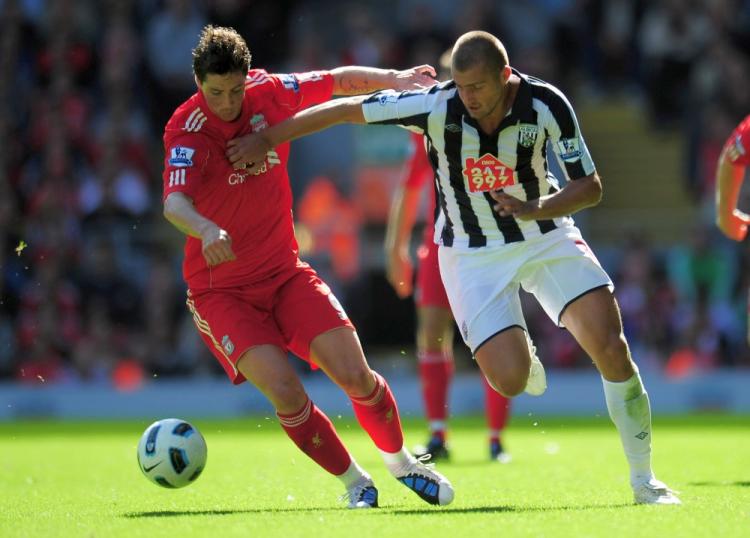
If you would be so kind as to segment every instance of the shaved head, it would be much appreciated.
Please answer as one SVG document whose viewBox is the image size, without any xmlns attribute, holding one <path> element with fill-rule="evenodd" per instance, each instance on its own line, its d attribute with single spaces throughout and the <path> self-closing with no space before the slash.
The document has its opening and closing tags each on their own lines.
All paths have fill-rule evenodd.
<svg viewBox="0 0 750 538">
<path fill-rule="evenodd" d="M 489 70 L 496 72 L 502 71 L 509 63 L 508 56 L 504 46 L 500 40 L 488 32 L 480 31 L 471 31 L 460 36 L 453 47 L 451 66 L 454 71 L 464 71 L 480 65 Z"/>
</svg>

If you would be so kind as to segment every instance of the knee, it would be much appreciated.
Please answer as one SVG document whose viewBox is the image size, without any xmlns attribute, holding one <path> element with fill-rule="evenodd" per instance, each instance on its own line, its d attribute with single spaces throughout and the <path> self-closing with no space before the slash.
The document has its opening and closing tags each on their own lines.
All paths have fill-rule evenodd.
<svg viewBox="0 0 750 538">
<path fill-rule="evenodd" d="M 298 411 L 306 404 L 308 397 L 304 389 L 298 381 L 294 380 L 277 380 L 269 385 L 268 388 L 272 402 L 277 411 L 283 413 L 292 413 Z"/>
<path fill-rule="evenodd" d="M 353 396 L 358 397 L 365 396 L 372 391 L 374 384 L 374 373 L 367 367 L 355 368 L 347 369 L 332 376 L 332 380 L 349 396 Z"/>
<path fill-rule="evenodd" d="M 492 373 L 486 377 L 490 385 L 495 391 L 508 398 L 514 397 L 522 393 L 526 386 L 529 372 L 520 370 L 514 372 L 508 371 L 501 373 Z"/>
</svg>

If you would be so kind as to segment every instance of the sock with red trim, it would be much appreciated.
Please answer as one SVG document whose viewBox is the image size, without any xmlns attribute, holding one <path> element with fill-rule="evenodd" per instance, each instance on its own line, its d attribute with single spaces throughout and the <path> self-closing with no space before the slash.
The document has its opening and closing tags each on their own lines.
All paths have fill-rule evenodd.
<svg viewBox="0 0 750 538">
<path fill-rule="evenodd" d="M 369 395 L 362 397 L 350 397 L 352 402 L 355 415 L 360 424 L 380 450 L 389 453 L 399 452 L 403 446 L 403 435 L 398 411 L 395 399 L 385 379 L 374 371 L 376 386 Z"/>
<path fill-rule="evenodd" d="M 340 476 L 348 471 L 353 460 L 343 444 L 328 417 L 308 399 L 306 403 L 301 410 L 290 415 L 276 414 L 282 427 L 294 443 L 307 455 L 332 475 Z"/>
</svg>

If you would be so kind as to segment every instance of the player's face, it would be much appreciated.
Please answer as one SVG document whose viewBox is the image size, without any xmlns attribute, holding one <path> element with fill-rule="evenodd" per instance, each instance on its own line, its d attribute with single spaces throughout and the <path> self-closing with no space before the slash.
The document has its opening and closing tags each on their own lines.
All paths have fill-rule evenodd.
<svg viewBox="0 0 750 538">
<path fill-rule="evenodd" d="M 477 120 L 485 119 L 500 108 L 505 94 L 505 86 L 504 71 L 496 72 L 486 68 L 483 64 L 477 64 L 464 71 L 452 70 L 452 77 L 456 85 L 459 96 L 471 117 Z"/>
<path fill-rule="evenodd" d="M 207 74 L 203 83 L 196 79 L 199 88 L 203 94 L 206 101 L 211 111 L 217 116 L 224 121 L 232 121 L 238 118 L 241 113 L 244 96 L 245 86 L 245 73 L 239 72 L 232 72 L 225 74 L 215 74 L 211 73 Z"/>
</svg>

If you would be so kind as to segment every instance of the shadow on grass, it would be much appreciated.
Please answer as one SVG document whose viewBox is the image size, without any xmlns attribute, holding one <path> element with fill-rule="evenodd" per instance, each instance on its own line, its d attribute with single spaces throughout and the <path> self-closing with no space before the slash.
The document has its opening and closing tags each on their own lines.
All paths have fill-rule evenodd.
<svg viewBox="0 0 750 538">
<path fill-rule="evenodd" d="M 122 517 L 129 518 L 149 518 L 172 517 L 195 516 L 208 516 L 246 514 L 278 513 L 309 512 L 318 512 L 337 511 L 341 510 L 340 508 L 322 507 L 308 507 L 304 508 L 259 508 L 255 509 L 197 510 L 169 510 L 155 511 L 129 512 L 122 514 Z"/>
<path fill-rule="evenodd" d="M 405 509 L 381 507 L 380 509 L 363 511 L 365 513 L 388 515 L 396 514 L 401 515 L 441 514 L 490 513 L 515 513 L 538 512 L 571 511 L 605 509 L 632 507 L 634 504 L 625 504 L 587 505 L 558 506 L 512 506 L 508 505 L 455 508 L 447 508 L 427 507 L 420 509 Z M 326 512 L 340 512 L 343 508 L 338 507 L 334 508 L 308 507 L 306 508 L 274 508 L 211 510 L 185 510 L 181 511 L 175 510 L 136 512 L 129 512 L 121 515 L 126 518 L 148 518 L 198 516 L 208 516 L 246 514 Z"/>
<path fill-rule="evenodd" d="M 415 509 L 396 509 L 379 511 L 379 513 L 402 514 L 422 514 L 426 513 L 441 514 L 486 513 L 516 513 L 539 512 L 572 511 L 576 511 L 619 508 L 633 507 L 633 503 L 623 503 L 621 504 L 588 505 L 552 506 L 514 506 L 510 505 L 488 506 L 481 506 L 458 508 L 447 508 L 437 509 L 433 508 Z"/>
<path fill-rule="evenodd" d="M 745 487 L 750 487 L 750 481 L 699 481 L 695 482 L 689 482 L 688 485 L 695 486 L 700 486 L 717 487 L 722 486 Z"/>
</svg>

